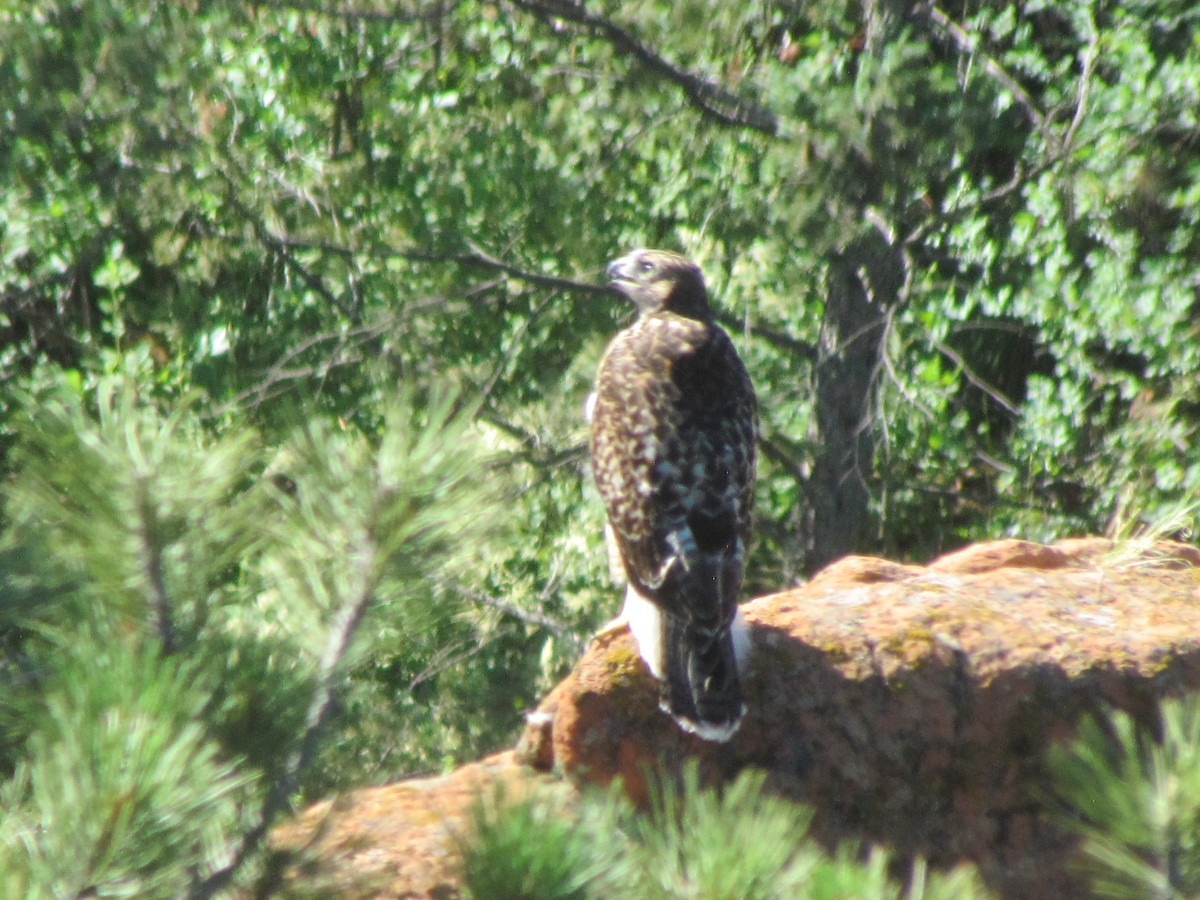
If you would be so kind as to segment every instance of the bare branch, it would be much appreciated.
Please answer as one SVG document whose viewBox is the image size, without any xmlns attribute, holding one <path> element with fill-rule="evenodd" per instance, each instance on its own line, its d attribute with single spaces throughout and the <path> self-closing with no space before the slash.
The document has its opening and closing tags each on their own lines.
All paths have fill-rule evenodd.
<svg viewBox="0 0 1200 900">
<path fill-rule="evenodd" d="M 1055 505 L 1038 497 L 1025 499 L 1000 493 L 989 494 L 985 496 L 972 495 L 963 491 L 923 484 L 918 481 L 911 481 L 903 485 L 903 489 L 918 494 L 941 498 L 949 502 L 968 503 L 990 508 L 1003 507 L 1019 510 L 1035 510 L 1045 512 L 1055 511 Z M 986 462 L 991 462 L 979 454 L 975 454 Z"/>
<path fill-rule="evenodd" d="M 937 350 L 951 360 L 962 372 L 967 381 L 986 394 L 1013 416 L 1019 416 L 1019 410 L 1004 394 L 978 376 L 960 354 L 944 343 L 936 341 L 932 344 Z"/>
<path fill-rule="evenodd" d="M 759 338 L 802 359 L 812 361 L 816 359 L 816 349 L 813 344 L 794 337 L 782 331 L 758 324 L 752 324 L 748 330 L 749 336 Z M 717 311 L 714 316 L 717 321 L 727 329 L 735 333 L 743 329 L 743 322 L 728 314 Z"/>
<path fill-rule="evenodd" d="M 781 433 L 762 434 L 759 439 L 759 448 L 765 458 L 791 473 L 798 473 L 802 471 L 808 460 L 812 455 L 811 451 L 802 446 L 796 441 Z"/>
<path fill-rule="evenodd" d="M 1055 165 L 1055 158 L 1051 157 L 1044 159 L 1036 165 L 1026 168 L 1018 164 L 1014 168 L 1012 175 L 1008 182 L 995 188 L 974 200 L 960 203 L 948 209 L 940 210 L 923 221 L 906 234 L 901 243 L 906 246 L 914 244 L 935 228 L 948 225 L 970 214 L 986 211 L 990 207 L 999 203 Z"/>
<path fill-rule="evenodd" d="M 1088 12 L 1087 44 L 1084 50 L 1076 96 L 1076 107 L 1072 119 L 1062 140 L 1060 152 L 1064 156 L 1069 153 L 1079 127 L 1086 113 L 1088 98 L 1090 93 L 1092 77 L 1097 59 L 1099 44 L 1099 37 L 1092 14 Z"/>
<path fill-rule="evenodd" d="M 328 303 L 352 321 L 357 322 L 359 318 L 355 310 L 348 306 L 327 287 L 322 279 L 313 273 L 292 254 L 286 245 L 264 232 L 262 240 L 267 247 L 274 250 L 284 261 L 287 265 L 297 272 L 308 287 L 319 295 Z"/>
<path fill-rule="evenodd" d="M 472 242 L 467 241 L 471 252 L 438 252 L 414 248 L 393 250 L 390 256 L 415 262 L 452 263 L 463 266 L 484 268 L 499 272 L 526 283 L 561 290 L 593 294 L 609 294 L 611 289 L 604 285 L 548 275 L 524 269 L 498 259 Z"/>
<path fill-rule="evenodd" d="M 257 383 L 241 391 L 227 402 L 204 414 L 204 418 L 219 418 L 236 409 L 253 408 L 288 392 L 294 382 L 326 378 L 333 370 L 361 364 L 370 355 L 361 348 L 382 336 L 396 331 L 403 316 L 446 306 L 457 300 L 469 300 L 494 288 L 502 282 L 499 278 L 479 283 L 453 297 L 429 296 L 406 304 L 402 313 L 389 315 L 369 324 L 323 332 L 312 336 L 287 349 L 270 365 Z M 309 365 L 298 364 L 299 357 L 325 344 L 331 345 L 324 358 Z M 323 251 L 338 254 L 352 252 L 335 246 L 323 246 Z"/>
<path fill-rule="evenodd" d="M 565 623 L 534 610 L 525 610 L 505 600 L 474 590 L 456 582 L 445 580 L 439 580 L 439 584 L 453 591 L 461 597 L 481 606 L 493 609 L 508 617 L 516 619 L 528 625 L 543 628 L 577 648 L 581 647 L 583 642 L 573 629 Z"/>
<path fill-rule="evenodd" d="M 382 257 L 425 263 L 442 263 L 488 270 L 523 283 L 554 290 L 598 296 L 615 296 L 607 285 L 537 272 L 503 260 L 471 240 L 466 240 L 467 252 L 443 252 L 413 247 L 393 249 Z M 353 328 L 347 332 L 333 332 L 317 335 L 291 349 L 273 365 L 262 382 L 236 396 L 230 405 L 238 405 L 248 401 L 257 404 L 276 395 L 283 382 L 311 377 L 319 373 L 312 367 L 297 368 L 289 365 L 299 354 L 317 344 L 329 341 L 349 342 L 370 339 L 388 331 L 394 326 L 394 318 L 384 322 Z M 308 286 L 353 322 L 356 318 L 322 281 L 295 257 L 294 251 L 314 251 L 342 258 L 350 266 L 362 252 L 348 246 L 321 241 L 312 241 L 270 231 L 261 226 L 258 231 L 260 241 L 279 256 L 298 273 Z M 811 361 L 816 358 L 815 346 L 769 326 L 753 325 L 749 334 L 800 358 Z M 741 330 L 743 324 L 726 313 L 717 312 L 716 320 L 731 331 Z M 323 371 L 357 362 L 358 357 L 346 357 L 323 363 Z M 471 296 L 496 286 L 500 281 L 490 279 L 462 296 Z M 503 370 L 503 359 L 484 389 L 486 395 Z M 549 300 L 538 306 L 523 328 L 528 328 Z M 436 305 L 444 301 L 444 297 L 421 301 L 420 306 Z"/>
<path fill-rule="evenodd" d="M 323 241 L 314 241 L 297 238 L 289 235 L 276 232 L 271 232 L 270 237 L 273 243 L 289 250 L 311 250 L 342 257 L 348 263 L 354 262 L 357 252 L 347 246 L 335 244 Z"/>
<path fill-rule="evenodd" d="M 360 318 L 359 312 L 347 304 L 327 287 L 322 279 L 300 262 L 293 251 L 297 249 L 320 249 L 324 252 L 341 254 L 350 265 L 356 257 L 349 248 L 337 248 L 327 244 L 308 244 L 280 234 L 273 230 L 248 206 L 241 200 L 237 186 L 227 173 L 220 172 L 227 187 L 226 199 L 253 228 L 256 238 L 263 247 L 280 258 L 303 279 L 306 285 L 353 322 L 357 323 Z"/>
<path fill-rule="evenodd" d="M 473 242 L 468 241 L 469 253 L 439 253 L 414 249 L 394 251 L 394 255 L 411 261 L 455 263 L 459 265 L 481 267 L 500 272 L 517 280 L 538 286 L 573 292 L 597 295 L 613 295 L 612 291 L 606 285 L 547 275 L 524 269 L 497 258 Z M 814 360 L 816 353 L 813 345 L 780 331 L 765 326 L 755 325 L 750 328 L 751 334 L 805 359 Z M 718 312 L 715 317 L 720 324 L 733 331 L 741 330 L 743 324 L 728 314 Z"/>
<path fill-rule="evenodd" d="M 540 434 L 524 428 L 506 419 L 490 407 L 482 407 L 478 414 L 480 418 L 517 440 L 524 449 L 520 451 L 514 451 L 510 456 L 501 458 L 500 462 L 504 464 L 515 459 L 525 461 L 535 465 L 538 471 L 537 478 L 541 481 L 553 477 L 553 470 L 561 465 L 582 462 L 587 456 L 587 443 L 575 443 L 559 447 L 548 446 Z"/>
<path fill-rule="evenodd" d="M 390 316 L 372 324 L 360 326 L 345 331 L 337 330 L 314 335 L 287 350 L 270 367 L 262 379 L 255 385 L 240 392 L 229 401 L 209 413 L 207 417 L 218 418 L 235 409 L 256 406 L 285 392 L 290 382 L 326 375 L 332 370 L 361 362 L 364 356 L 357 353 L 345 354 L 346 349 L 376 338 L 394 329 L 396 316 Z M 304 353 L 326 343 L 334 344 L 328 358 L 316 365 L 308 366 L 295 366 L 295 361 Z"/>
<path fill-rule="evenodd" d="M 748 129 L 770 136 L 777 134 L 779 125 L 777 117 L 769 110 L 753 100 L 677 67 L 637 38 L 628 30 L 605 17 L 588 11 L 576 0 L 510 0 L 513 6 L 531 13 L 542 20 L 561 20 L 580 25 L 588 33 L 602 38 L 652 71 L 678 86 L 694 107 L 703 115 L 724 126 Z"/>
<path fill-rule="evenodd" d="M 405 690 L 411 694 L 421 684 L 463 663 L 487 649 L 500 636 L 512 632 L 512 627 L 501 629 L 484 639 L 475 638 L 454 643 L 438 649 L 421 671 L 415 674 L 410 680 Z M 405 743 L 408 736 L 402 732 L 399 736 L 381 749 L 371 769 L 372 773 L 382 771 L 398 747 Z M 420 773 L 410 771 L 407 776 L 419 775 Z"/>
<path fill-rule="evenodd" d="M 888 343 L 887 334 L 879 343 L 882 350 L 880 357 L 880 363 L 894 386 L 904 399 L 917 409 L 931 421 L 936 421 L 936 414 L 908 389 L 904 379 L 897 374 L 891 355 L 887 349 Z M 894 329 L 894 315 L 890 313 L 887 317 L 886 326 L 889 335 Z M 886 420 L 881 416 L 881 421 L 886 431 Z"/>
<path fill-rule="evenodd" d="M 1031 123 L 1043 131 L 1047 124 L 1047 117 L 1038 108 L 1034 100 L 1012 75 L 1005 70 L 998 62 L 981 48 L 981 41 L 952 19 L 939 7 L 931 3 L 926 8 L 929 17 L 937 27 L 957 45 L 963 53 L 980 60 L 984 71 L 1008 91 L 1025 112 Z"/>
</svg>

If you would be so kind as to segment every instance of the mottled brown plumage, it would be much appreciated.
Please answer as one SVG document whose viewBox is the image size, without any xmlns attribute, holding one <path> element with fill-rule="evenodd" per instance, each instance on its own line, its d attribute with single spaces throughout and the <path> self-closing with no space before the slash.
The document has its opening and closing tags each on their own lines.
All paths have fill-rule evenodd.
<svg viewBox="0 0 1200 900">
<path fill-rule="evenodd" d="M 713 320 L 700 270 L 682 256 L 662 251 L 638 250 L 615 262 L 609 268 L 610 284 L 638 305 L 639 320 L 614 338 L 600 363 L 592 416 L 592 453 L 594 474 L 629 583 L 627 612 L 633 602 L 648 601 L 656 621 L 633 629 L 649 666 L 664 682 L 664 706 L 687 729 L 718 740 L 730 735 L 743 710 L 732 629 L 751 529 L 757 429 L 756 403 L 750 379 L 726 332 Z"/>
</svg>

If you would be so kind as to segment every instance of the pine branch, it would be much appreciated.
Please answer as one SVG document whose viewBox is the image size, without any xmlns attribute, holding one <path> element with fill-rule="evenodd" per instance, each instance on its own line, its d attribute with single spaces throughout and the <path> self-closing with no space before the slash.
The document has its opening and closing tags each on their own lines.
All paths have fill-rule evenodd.
<svg viewBox="0 0 1200 900">
<path fill-rule="evenodd" d="M 338 670 L 352 643 L 356 632 L 371 603 L 374 593 L 377 550 L 372 540 L 368 545 L 349 555 L 356 563 L 356 586 L 335 617 L 318 668 L 316 685 L 306 713 L 304 730 L 297 748 L 288 758 L 283 770 L 265 796 L 257 823 L 244 834 L 229 864 L 192 886 L 189 892 L 190 900 L 206 900 L 223 893 L 239 870 L 261 845 L 276 817 L 289 808 L 291 798 L 298 789 L 300 776 L 309 768 L 316 756 L 320 735 L 334 708 Z"/>
<path fill-rule="evenodd" d="M 137 534 L 140 566 L 148 585 L 148 605 L 151 611 L 164 655 L 170 655 L 176 651 L 175 629 L 163 570 L 162 547 L 158 540 L 159 524 L 154 503 L 150 493 L 150 485 L 146 477 L 138 477 L 135 486 L 138 504 Z"/>
</svg>

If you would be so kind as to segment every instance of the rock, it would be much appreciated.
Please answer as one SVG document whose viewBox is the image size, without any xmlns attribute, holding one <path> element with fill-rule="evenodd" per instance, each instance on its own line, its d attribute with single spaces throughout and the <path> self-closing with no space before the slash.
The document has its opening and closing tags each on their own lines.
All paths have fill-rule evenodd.
<svg viewBox="0 0 1200 900">
<path fill-rule="evenodd" d="M 270 840 L 279 879 L 302 888 L 300 895 L 346 898 L 433 898 L 447 900 L 460 896 L 457 884 L 458 842 L 467 835 L 470 810 L 479 797 L 487 797 L 497 784 L 503 784 L 505 797 L 516 798 L 533 789 L 569 791 L 569 787 L 518 762 L 511 750 L 459 768 L 446 776 L 412 779 L 382 787 L 366 788 L 314 804 L 291 821 L 273 831 Z"/>
<path fill-rule="evenodd" d="M 752 629 L 755 665 L 745 684 L 749 710 L 740 731 L 726 744 L 709 743 L 680 731 L 657 706 L 657 688 L 625 630 L 596 639 L 571 674 L 541 703 L 521 743 L 524 767 L 505 754 L 457 772 L 440 786 L 407 783 L 360 793 L 345 810 L 332 812 L 328 835 L 313 846 L 334 867 L 362 857 L 367 849 L 387 855 L 392 892 L 375 896 L 452 896 L 453 887 L 436 843 L 462 816 L 469 792 L 497 777 L 531 785 L 550 768 L 576 783 L 606 785 L 619 775 L 633 800 L 646 802 L 646 773 L 696 758 L 706 779 L 714 784 L 751 765 L 768 771 L 768 788 L 813 806 L 815 835 L 829 846 L 848 839 L 888 845 L 898 856 L 921 855 L 940 867 L 971 860 L 1001 897 L 1033 900 L 1086 895 L 1068 868 L 1076 843 L 1043 815 L 1047 786 L 1043 751 L 1071 736 L 1080 716 L 1117 706 L 1154 728 L 1158 700 L 1200 687 L 1200 550 L 1180 544 L 1118 545 L 1098 539 L 1078 539 L 1045 546 L 1017 540 L 976 545 L 918 568 L 860 556 L 841 560 L 806 585 L 748 603 L 743 609 Z M 276 841 L 279 847 L 304 841 L 324 814 L 310 810 Z"/>
</svg>

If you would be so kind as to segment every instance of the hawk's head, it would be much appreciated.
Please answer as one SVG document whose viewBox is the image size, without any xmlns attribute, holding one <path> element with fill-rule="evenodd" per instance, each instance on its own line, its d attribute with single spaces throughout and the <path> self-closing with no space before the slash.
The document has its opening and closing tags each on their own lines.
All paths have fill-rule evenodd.
<svg viewBox="0 0 1200 900">
<path fill-rule="evenodd" d="M 664 310 L 699 319 L 711 318 L 703 277 L 699 267 L 681 255 L 669 251 L 640 249 L 632 252 L 612 262 L 607 269 L 610 287 L 632 299 L 643 316 Z"/>
</svg>

